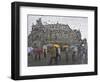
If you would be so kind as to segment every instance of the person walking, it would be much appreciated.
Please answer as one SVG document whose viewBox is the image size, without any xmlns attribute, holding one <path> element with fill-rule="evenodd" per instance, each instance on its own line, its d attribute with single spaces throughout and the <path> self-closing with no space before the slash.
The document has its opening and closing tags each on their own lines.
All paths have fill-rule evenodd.
<svg viewBox="0 0 100 82">
<path fill-rule="evenodd" d="M 50 61 L 49 64 L 56 64 L 56 49 L 53 45 L 49 50 L 50 57 Z"/>
<path fill-rule="evenodd" d="M 72 62 L 73 64 L 77 64 L 78 62 L 78 50 L 77 46 L 74 46 L 72 49 Z"/>
<path fill-rule="evenodd" d="M 41 60 L 41 56 L 43 52 L 41 48 L 38 48 L 37 50 L 38 60 Z"/>
<path fill-rule="evenodd" d="M 44 44 L 43 49 L 44 58 L 46 58 L 47 54 L 47 46 L 45 45 Z"/>
<path fill-rule="evenodd" d="M 60 48 L 56 48 L 56 64 L 59 64 L 61 60 Z"/>
<path fill-rule="evenodd" d="M 70 60 L 69 55 L 69 48 L 66 48 L 65 50 L 66 62 L 68 64 Z"/>
</svg>

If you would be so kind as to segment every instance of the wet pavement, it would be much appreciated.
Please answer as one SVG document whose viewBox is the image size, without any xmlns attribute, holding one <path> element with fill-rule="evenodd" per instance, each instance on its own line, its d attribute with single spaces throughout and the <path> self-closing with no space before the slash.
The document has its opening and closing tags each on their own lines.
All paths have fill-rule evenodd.
<svg viewBox="0 0 100 82">
<path fill-rule="evenodd" d="M 72 55 L 64 54 L 62 51 L 61 55 L 61 59 L 58 59 L 57 63 L 56 64 L 54 60 L 52 64 L 50 64 L 50 55 L 49 54 L 45 56 L 47 57 L 45 59 L 44 55 L 41 55 L 40 60 L 39 58 L 35 59 L 35 55 L 34 54 L 28 55 L 28 66 L 47 66 L 51 65 L 49 66 L 54 65 L 72 65 L 83 64 L 87 64 L 88 62 L 87 63 L 88 59 L 87 61 L 87 55 L 86 57 L 82 56 L 84 57 L 76 56 L 76 57 Z"/>
</svg>

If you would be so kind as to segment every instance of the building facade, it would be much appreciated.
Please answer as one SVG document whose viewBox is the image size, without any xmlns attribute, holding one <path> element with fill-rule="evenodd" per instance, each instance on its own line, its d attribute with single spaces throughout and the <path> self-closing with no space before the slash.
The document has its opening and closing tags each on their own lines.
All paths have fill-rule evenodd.
<svg viewBox="0 0 100 82">
<path fill-rule="evenodd" d="M 54 24 L 45 24 L 44 26 L 40 17 L 36 22 L 35 26 L 33 23 L 31 32 L 28 36 L 28 47 L 34 47 L 32 48 L 36 47 L 39 48 L 37 47 L 42 48 L 44 44 L 45 45 L 54 43 L 57 44 L 61 46 L 66 45 L 71 46 L 69 45 L 80 44 L 81 40 L 81 32 L 78 30 L 72 30 L 68 24 L 62 24 L 58 23 Z"/>
</svg>

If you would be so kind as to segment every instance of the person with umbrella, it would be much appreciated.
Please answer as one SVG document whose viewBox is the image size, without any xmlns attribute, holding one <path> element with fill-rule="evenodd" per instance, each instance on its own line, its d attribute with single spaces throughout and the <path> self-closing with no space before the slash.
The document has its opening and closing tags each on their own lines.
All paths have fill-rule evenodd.
<svg viewBox="0 0 100 82">
<path fill-rule="evenodd" d="M 52 46 L 49 48 L 50 60 L 49 64 L 56 64 L 56 50 L 55 46 Z"/>
<path fill-rule="evenodd" d="M 33 50 L 33 48 L 31 47 L 28 47 L 27 49 L 29 57 L 30 56 Z"/>
</svg>

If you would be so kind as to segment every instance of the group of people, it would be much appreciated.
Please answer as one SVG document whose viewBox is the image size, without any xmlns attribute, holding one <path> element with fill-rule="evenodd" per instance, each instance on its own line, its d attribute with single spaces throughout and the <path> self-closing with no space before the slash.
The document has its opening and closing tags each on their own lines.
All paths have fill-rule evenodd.
<svg viewBox="0 0 100 82">
<path fill-rule="evenodd" d="M 41 62 L 41 59 L 48 59 L 48 65 L 59 64 L 61 62 L 63 54 L 64 56 L 66 60 L 65 59 L 66 63 L 67 64 L 82 64 L 87 63 L 87 48 L 85 48 L 85 47 L 81 45 L 82 46 L 78 46 L 74 45 L 76 46 L 73 45 L 65 48 L 65 50 L 61 50 L 61 48 L 59 47 L 53 46 L 53 45 L 48 47 L 45 45 L 41 48 L 32 48 L 28 54 L 30 55 L 31 54 L 33 56 L 34 60 L 37 60 Z"/>
<path fill-rule="evenodd" d="M 33 48 L 28 53 L 29 56 L 32 56 L 34 60 L 36 60 L 37 61 L 38 60 L 38 61 L 41 61 L 41 59 L 47 59 L 48 58 L 48 64 L 50 65 L 50 64 L 58 64 L 58 61 L 60 61 L 61 60 L 60 48 L 58 48 L 54 46 L 50 46 L 47 48 L 47 46 L 45 45 L 42 48 Z M 49 58 L 48 57 L 49 57 Z"/>
<path fill-rule="evenodd" d="M 29 47 L 28 50 L 28 56 L 32 56 L 35 60 L 41 60 L 41 56 L 43 52 L 42 48 L 35 48 Z"/>
<path fill-rule="evenodd" d="M 66 56 L 66 60 L 68 64 L 86 64 L 87 62 L 87 48 L 86 48 L 83 46 L 72 46 L 68 48 L 67 47 L 65 52 Z"/>
</svg>

